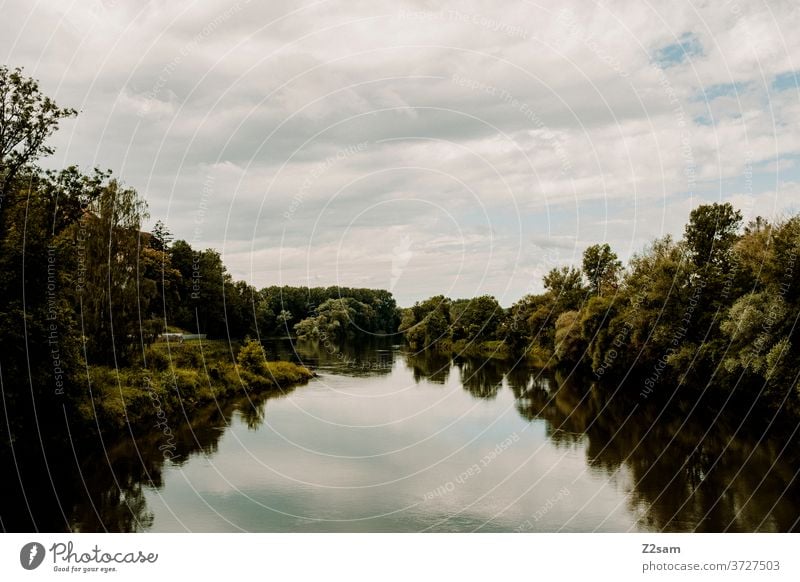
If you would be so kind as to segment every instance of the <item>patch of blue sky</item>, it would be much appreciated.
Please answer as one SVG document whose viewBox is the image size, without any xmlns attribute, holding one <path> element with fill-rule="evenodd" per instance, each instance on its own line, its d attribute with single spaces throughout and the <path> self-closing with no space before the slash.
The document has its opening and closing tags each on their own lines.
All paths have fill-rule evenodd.
<svg viewBox="0 0 800 582">
<path fill-rule="evenodd" d="M 784 154 L 777 157 L 760 160 L 753 164 L 754 171 L 761 171 L 765 169 L 769 169 L 773 170 L 777 164 L 781 169 L 782 174 L 790 170 L 798 171 L 797 177 L 800 178 L 800 152 L 792 154 Z"/>
<path fill-rule="evenodd" d="M 791 71 L 782 73 L 774 77 L 772 84 L 773 91 L 782 91 L 792 89 L 798 89 L 800 86 L 800 74 L 796 71 Z"/>
<path fill-rule="evenodd" d="M 682 64 L 691 58 L 700 57 L 704 55 L 702 44 L 697 36 L 690 32 L 685 32 L 678 38 L 677 42 L 666 45 L 654 51 L 652 59 L 659 67 L 663 69 Z"/>
<path fill-rule="evenodd" d="M 750 88 L 750 83 L 746 82 L 736 82 L 732 83 L 726 83 L 711 85 L 701 89 L 693 96 L 692 100 L 698 102 L 710 102 L 718 98 L 725 97 L 737 97 Z"/>
</svg>

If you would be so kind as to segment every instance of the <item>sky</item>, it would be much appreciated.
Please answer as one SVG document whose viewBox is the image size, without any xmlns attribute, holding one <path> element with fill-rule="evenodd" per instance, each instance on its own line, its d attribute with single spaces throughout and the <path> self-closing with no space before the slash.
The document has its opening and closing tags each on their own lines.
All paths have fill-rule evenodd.
<svg viewBox="0 0 800 582">
<path fill-rule="evenodd" d="M 389 288 L 403 307 L 437 293 L 462 298 L 491 293 L 506 307 L 525 294 L 541 291 L 541 276 L 558 264 L 578 264 L 586 246 L 607 241 L 624 261 L 664 234 L 680 235 L 691 209 L 704 202 L 730 201 L 748 218 L 785 216 L 798 211 L 800 183 L 800 7 L 795 0 L 635 2 L 581 0 L 494 2 L 361 1 L 271 2 L 0 0 L 0 49 L 5 65 L 23 67 L 58 104 L 80 110 L 51 140 L 57 151 L 44 165 L 110 168 L 149 203 L 150 225 L 158 219 L 196 248 L 217 248 L 233 276 L 259 287 L 276 284 Z"/>
</svg>

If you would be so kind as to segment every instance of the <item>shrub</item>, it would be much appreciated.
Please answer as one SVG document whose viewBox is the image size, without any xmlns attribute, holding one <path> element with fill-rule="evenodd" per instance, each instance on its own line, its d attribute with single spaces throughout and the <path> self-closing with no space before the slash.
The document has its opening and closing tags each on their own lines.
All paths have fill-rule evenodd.
<svg viewBox="0 0 800 582">
<path fill-rule="evenodd" d="M 247 339 L 238 354 L 238 362 L 241 369 L 252 374 L 263 376 L 268 372 L 266 359 L 263 348 L 259 342 L 255 340 Z"/>
</svg>

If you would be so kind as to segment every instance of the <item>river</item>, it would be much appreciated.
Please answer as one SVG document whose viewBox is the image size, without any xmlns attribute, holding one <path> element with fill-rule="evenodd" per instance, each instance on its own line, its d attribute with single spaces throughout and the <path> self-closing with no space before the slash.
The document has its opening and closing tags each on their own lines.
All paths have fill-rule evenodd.
<svg viewBox="0 0 800 582">
<path fill-rule="evenodd" d="M 285 394 L 227 402 L 201 410 L 184 426 L 175 428 L 178 441 L 175 460 L 165 460 L 156 439 L 147 437 L 107 443 L 105 454 L 83 464 L 81 483 L 61 510 L 72 531 L 418 532 L 521 531 L 532 532 L 725 531 L 795 531 L 800 513 L 795 448 L 778 436 L 708 412 L 707 407 L 652 406 L 610 396 L 609 390 L 507 363 L 411 353 L 403 345 L 361 344 L 344 348 L 286 341 L 265 344 L 269 357 L 301 361 L 317 371 L 318 378 Z"/>
</svg>

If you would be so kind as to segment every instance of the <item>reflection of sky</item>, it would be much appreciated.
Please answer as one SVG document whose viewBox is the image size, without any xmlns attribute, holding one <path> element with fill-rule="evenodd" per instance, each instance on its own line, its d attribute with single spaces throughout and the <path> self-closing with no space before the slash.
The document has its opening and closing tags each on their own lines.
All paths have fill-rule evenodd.
<svg viewBox="0 0 800 582">
<path fill-rule="evenodd" d="M 401 363 L 389 375 L 364 378 L 328 375 L 294 391 L 289 397 L 267 401 L 265 423 L 257 430 L 249 430 L 237 417 L 221 439 L 217 453 L 209 458 L 194 457 L 180 469 L 166 470 L 164 490 L 148 493 L 148 504 L 155 513 L 155 531 L 187 528 L 193 530 L 356 530 L 415 531 L 429 528 L 445 530 L 497 529 L 512 530 L 531 519 L 531 530 L 555 530 L 565 524 L 567 530 L 627 530 L 632 523 L 619 483 L 586 468 L 584 443 L 556 447 L 547 437 L 545 421 L 526 422 L 515 410 L 512 392 L 505 384 L 494 400 L 475 399 L 461 387 L 458 372 L 452 371 L 445 385 L 414 381 L 411 371 Z M 494 447 L 516 434 L 518 440 L 492 458 Z M 458 483 L 459 476 L 477 463 L 478 469 Z M 535 523 L 532 517 L 550 501 L 550 506 Z M 358 518 L 357 522 L 314 522 Z M 424 500 L 441 486 L 441 494 Z M 569 496 L 558 492 L 566 486 Z M 279 512 L 310 518 L 290 517 Z"/>
</svg>

